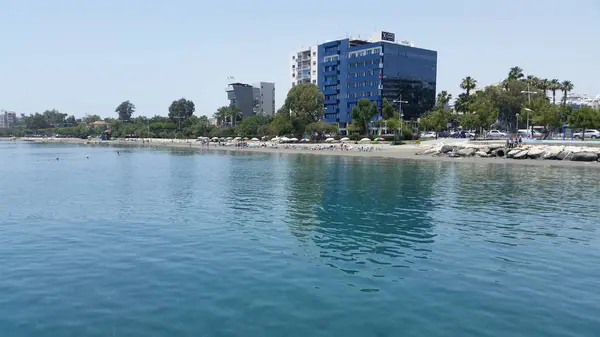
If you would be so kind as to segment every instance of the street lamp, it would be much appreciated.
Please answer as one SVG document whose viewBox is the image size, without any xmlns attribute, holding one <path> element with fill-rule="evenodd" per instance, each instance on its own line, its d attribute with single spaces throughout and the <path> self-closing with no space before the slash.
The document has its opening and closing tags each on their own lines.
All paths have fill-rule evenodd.
<svg viewBox="0 0 600 337">
<path fill-rule="evenodd" d="M 529 88 L 529 82 L 528 84 L 528 90 L 524 91 L 521 91 L 522 94 L 527 94 L 528 96 L 528 105 L 531 106 L 531 94 L 538 94 L 538 92 L 536 91 L 530 91 Z M 527 108 L 524 108 L 528 111 L 527 118 L 527 128 L 529 131 L 529 111 L 533 112 L 534 111 Z"/>
<path fill-rule="evenodd" d="M 400 139 L 404 140 L 403 127 L 404 124 L 403 119 L 404 115 L 402 111 L 402 106 L 401 108 L 402 103 L 408 103 L 408 101 L 402 100 L 402 95 L 400 95 L 397 100 L 393 100 L 393 103 L 397 103 L 399 107 L 399 119 L 401 123 L 401 134 L 402 138 Z"/>
<path fill-rule="evenodd" d="M 528 108 L 525 108 L 523 109 L 527 111 L 527 130 L 528 134 L 530 132 L 529 127 L 529 112 L 532 112 L 533 114 L 534 111 Z M 533 138 L 533 132 L 531 132 L 531 138 Z"/>
<path fill-rule="evenodd" d="M 518 129 L 519 117 L 519 113 L 516 113 L 516 133 L 515 133 L 518 137 Z"/>
</svg>

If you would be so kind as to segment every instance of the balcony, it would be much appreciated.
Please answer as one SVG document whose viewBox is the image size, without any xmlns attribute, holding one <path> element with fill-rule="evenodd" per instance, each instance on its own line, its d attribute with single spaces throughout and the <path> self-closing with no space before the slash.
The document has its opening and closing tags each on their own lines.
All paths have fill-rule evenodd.
<svg viewBox="0 0 600 337">
<path fill-rule="evenodd" d="M 338 93 L 339 92 L 337 88 L 334 88 L 330 89 L 325 89 L 323 92 L 324 95 L 334 95 Z"/>
<path fill-rule="evenodd" d="M 337 104 L 339 103 L 339 99 L 327 99 L 325 100 L 324 101 L 324 105 L 332 105 Z"/>
</svg>

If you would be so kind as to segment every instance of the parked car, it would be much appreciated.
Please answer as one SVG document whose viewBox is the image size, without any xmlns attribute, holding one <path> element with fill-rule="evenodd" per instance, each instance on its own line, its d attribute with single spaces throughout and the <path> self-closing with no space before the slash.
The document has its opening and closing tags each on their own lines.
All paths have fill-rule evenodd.
<svg viewBox="0 0 600 337">
<path fill-rule="evenodd" d="M 488 138 L 505 138 L 508 136 L 507 133 L 502 132 L 498 130 L 490 130 L 487 135 Z"/>
<path fill-rule="evenodd" d="M 436 133 L 434 132 L 422 132 L 420 135 L 420 139 L 432 139 L 436 138 Z"/>
<path fill-rule="evenodd" d="M 543 134 L 540 132 L 536 130 L 533 130 L 533 137 L 530 135 L 532 134 L 531 130 L 523 129 L 519 129 L 518 132 L 519 135 L 525 138 L 543 138 Z"/>
<path fill-rule="evenodd" d="M 586 129 L 583 135 L 584 136 L 583 138 L 596 139 L 600 138 L 600 131 L 593 129 Z M 576 139 L 582 138 L 582 134 L 583 133 L 579 132 L 573 134 L 573 138 Z"/>
</svg>

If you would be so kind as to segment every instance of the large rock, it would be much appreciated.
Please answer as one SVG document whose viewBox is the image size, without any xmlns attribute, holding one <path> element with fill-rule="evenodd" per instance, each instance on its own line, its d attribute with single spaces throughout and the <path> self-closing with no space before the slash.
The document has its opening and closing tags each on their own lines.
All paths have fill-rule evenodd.
<svg viewBox="0 0 600 337">
<path fill-rule="evenodd" d="M 492 152 L 492 151 L 489 147 L 485 146 L 478 149 L 480 150 L 477 152 L 482 152 L 488 154 Z"/>
<path fill-rule="evenodd" d="M 475 155 L 479 157 L 486 158 L 490 156 L 491 155 L 486 152 L 480 150 L 475 153 Z"/>
<path fill-rule="evenodd" d="M 439 153 L 439 148 L 434 147 L 432 148 L 427 149 L 419 154 L 423 155 L 431 155 Z"/>
<path fill-rule="evenodd" d="M 556 155 L 556 159 L 561 160 L 563 160 L 568 157 L 571 153 L 571 151 L 567 150 L 562 150 Z"/>
<path fill-rule="evenodd" d="M 474 156 L 478 149 L 470 147 L 468 148 L 464 148 L 457 151 L 456 152 L 459 156 L 466 157 Z"/>
<path fill-rule="evenodd" d="M 457 146 L 449 145 L 443 145 L 440 150 L 440 153 L 444 154 L 455 151 L 457 150 Z"/>
<path fill-rule="evenodd" d="M 594 152 L 585 151 L 583 152 L 578 152 L 574 153 L 570 156 L 570 160 L 573 161 L 583 161 L 587 162 L 592 161 L 597 161 L 598 159 L 598 154 Z"/>
<path fill-rule="evenodd" d="M 528 155 L 529 150 L 525 149 L 523 150 L 519 150 L 521 151 L 513 155 L 513 158 L 516 159 L 526 159 Z"/>
<path fill-rule="evenodd" d="M 544 150 L 542 148 L 538 147 L 532 147 L 527 153 L 528 158 L 534 159 L 538 159 L 539 158 L 544 154 Z"/>
<path fill-rule="evenodd" d="M 558 158 L 559 153 L 563 151 L 564 149 L 564 147 L 560 146 L 553 146 L 549 147 L 544 150 L 544 154 L 542 156 L 543 159 L 547 160 L 551 160 L 558 159 L 557 156 Z"/>
<path fill-rule="evenodd" d="M 520 153 L 523 150 L 519 149 L 512 149 L 510 150 L 505 154 L 507 158 L 514 158 L 515 155 Z"/>
</svg>

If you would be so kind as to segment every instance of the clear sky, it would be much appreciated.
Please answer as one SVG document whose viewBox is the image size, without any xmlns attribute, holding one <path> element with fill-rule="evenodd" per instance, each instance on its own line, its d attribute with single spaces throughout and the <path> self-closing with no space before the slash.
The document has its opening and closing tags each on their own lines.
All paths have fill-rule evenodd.
<svg viewBox="0 0 600 337">
<path fill-rule="evenodd" d="M 241 82 L 276 81 L 276 106 L 281 105 L 290 86 L 289 53 L 299 47 L 344 37 L 349 34 L 366 38 L 378 29 L 394 32 L 399 40 L 409 40 L 417 46 L 438 51 L 437 91 L 447 90 L 456 96 L 461 78 L 471 75 L 483 86 L 501 80 L 512 66 L 518 65 L 530 74 L 550 79 L 571 80 L 575 85 L 575 91 L 595 95 L 600 94 L 600 0 L 431 0 L 409 1 L 388 0 L 302 1 L 246 0 L 209 1 L 179 0 L 0 0 L 0 108 L 28 114 L 54 108 L 79 117 L 89 113 L 116 117 L 115 108 L 121 101 L 130 100 L 136 105 L 138 115 L 166 114 L 171 101 L 183 97 L 194 100 L 197 114 L 212 115 L 216 108 L 227 103 L 225 91 L 228 75 Z"/>
</svg>

